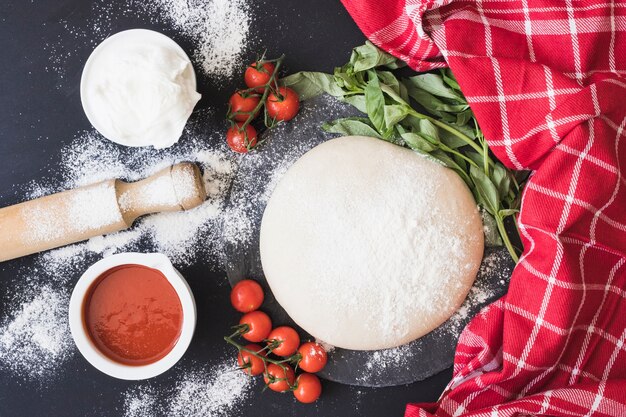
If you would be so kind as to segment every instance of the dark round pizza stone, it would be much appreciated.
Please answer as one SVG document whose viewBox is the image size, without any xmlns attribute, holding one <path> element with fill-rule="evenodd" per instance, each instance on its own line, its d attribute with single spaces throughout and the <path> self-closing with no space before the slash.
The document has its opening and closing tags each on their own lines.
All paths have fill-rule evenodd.
<svg viewBox="0 0 626 417">
<path fill-rule="evenodd" d="M 267 198 L 271 192 L 267 187 L 274 187 L 278 176 L 302 155 L 317 145 L 336 136 L 322 131 L 321 126 L 324 122 L 338 118 L 359 115 L 353 107 L 339 102 L 328 96 L 320 96 L 304 102 L 299 115 L 292 121 L 267 132 L 264 136 L 265 141 L 255 154 L 241 159 L 230 194 L 226 210 L 240 204 L 243 198 L 249 203 L 245 215 L 250 220 L 245 239 L 231 239 L 223 235 L 224 243 L 223 260 L 231 286 L 242 279 L 251 278 L 261 282 L 266 292 L 266 298 L 262 307 L 272 318 L 275 325 L 290 325 L 299 330 L 304 341 L 314 339 L 295 324 L 274 298 L 263 275 L 259 250 L 259 237 L 260 225 Z M 330 352 L 328 364 L 320 374 L 323 378 L 350 385 L 380 387 L 407 384 L 427 378 L 451 366 L 453 362 L 455 347 L 461 330 L 480 309 L 506 293 L 509 278 L 514 265 L 505 248 L 486 248 L 485 257 L 473 289 L 461 310 L 465 313 L 455 315 L 435 330 L 423 337 L 398 348 L 375 351 L 358 351 L 336 348 Z"/>
</svg>

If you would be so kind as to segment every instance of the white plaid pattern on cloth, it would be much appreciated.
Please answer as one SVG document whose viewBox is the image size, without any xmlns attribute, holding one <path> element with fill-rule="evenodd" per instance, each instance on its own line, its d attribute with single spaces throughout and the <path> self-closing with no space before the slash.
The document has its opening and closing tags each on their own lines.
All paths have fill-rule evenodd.
<svg viewBox="0 0 626 417">
<path fill-rule="evenodd" d="M 479 0 L 341 0 L 359 26 L 372 41 L 420 71 L 446 66 L 451 67 L 497 157 L 512 168 L 534 171 L 524 191 L 519 223 L 525 250 L 513 274 L 508 294 L 479 313 L 462 333 L 456 351 L 453 378 L 436 404 L 408 404 L 405 417 L 557 415 L 570 416 L 626 416 L 626 95 L 626 4 L 611 1 Z"/>
</svg>

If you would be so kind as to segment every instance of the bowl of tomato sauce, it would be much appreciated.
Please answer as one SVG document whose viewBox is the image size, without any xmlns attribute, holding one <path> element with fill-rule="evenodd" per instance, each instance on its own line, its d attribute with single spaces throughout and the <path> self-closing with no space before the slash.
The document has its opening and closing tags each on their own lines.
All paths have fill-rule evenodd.
<svg viewBox="0 0 626 417">
<path fill-rule="evenodd" d="M 161 254 L 121 253 L 104 258 L 88 268 L 78 281 L 71 296 L 69 310 L 69 322 L 72 335 L 77 347 L 86 360 L 99 370 L 116 378 L 130 380 L 146 379 L 159 375 L 175 365 L 184 354 L 192 339 L 196 323 L 196 309 L 193 295 L 186 281 L 166 256 Z"/>
</svg>

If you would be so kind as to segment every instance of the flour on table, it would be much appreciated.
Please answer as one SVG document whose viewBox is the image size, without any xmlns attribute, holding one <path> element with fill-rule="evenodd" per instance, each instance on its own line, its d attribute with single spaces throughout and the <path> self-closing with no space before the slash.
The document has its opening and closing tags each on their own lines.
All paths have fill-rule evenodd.
<svg viewBox="0 0 626 417">
<path fill-rule="evenodd" d="M 370 376 L 382 372 L 388 367 L 392 367 L 397 368 L 406 365 L 408 361 L 418 359 L 412 357 L 412 350 L 408 344 L 390 349 L 375 351 L 365 364 L 366 374 Z"/>
<path fill-rule="evenodd" d="M 142 0 L 141 5 L 145 5 L 150 11 L 157 12 L 160 17 L 195 43 L 192 58 L 205 75 L 221 79 L 225 79 L 232 76 L 243 64 L 242 60 L 248 39 L 251 22 L 251 8 L 246 0 L 152 0 L 146 2 Z"/>
<path fill-rule="evenodd" d="M 197 367 L 186 371 L 176 380 L 175 389 L 156 388 L 144 382 L 135 388 L 131 388 L 124 393 L 124 417 L 137 417 L 163 415 L 168 415 L 180 417 L 193 417 L 197 416 L 212 417 L 226 417 L 236 415 L 242 403 L 248 396 L 253 385 L 253 380 L 240 370 L 232 360 L 228 360 L 218 365 L 214 366 L 209 370 Z"/>
<path fill-rule="evenodd" d="M 12 373 L 28 379 L 43 379 L 56 372 L 58 367 L 73 355 L 74 346 L 69 331 L 67 313 L 68 299 L 69 295 L 60 290 L 54 289 L 50 286 L 46 285 L 22 295 L 23 301 L 7 313 L 0 325 L 0 369 L 6 369 Z"/>
<path fill-rule="evenodd" d="M 253 12 L 252 3 L 248 0 L 126 0 L 113 3 L 105 0 L 95 0 L 91 5 L 92 11 L 86 19 L 76 23 L 65 20 L 54 22 L 60 24 L 64 30 L 57 38 L 44 44 L 44 48 L 50 55 L 46 70 L 56 72 L 59 78 L 56 88 L 65 88 L 69 82 L 74 82 L 68 74 L 80 74 L 81 67 L 68 68 L 68 62 L 76 56 L 83 56 L 122 26 L 119 22 L 129 18 L 140 19 L 147 24 L 164 25 L 173 29 L 173 33 L 166 33 L 178 41 L 183 40 L 191 42 L 192 50 L 186 51 L 199 73 L 209 78 L 213 83 L 220 84 L 226 81 L 238 71 L 242 70 L 248 62 L 243 55 L 248 52 Z M 72 65 L 77 65 L 74 59 Z"/>
</svg>

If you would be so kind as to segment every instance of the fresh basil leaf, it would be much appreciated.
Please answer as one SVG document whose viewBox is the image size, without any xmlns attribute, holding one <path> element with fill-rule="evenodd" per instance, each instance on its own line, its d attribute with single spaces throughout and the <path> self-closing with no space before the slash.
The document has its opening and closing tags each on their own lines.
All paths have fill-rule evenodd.
<svg viewBox="0 0 626 417">
<path fill-rule="evenodd" d="M 475 197 L 478 203 L 486 209 L 490 214 L 494 215 L 498 213 L 499 203 L 498 192 L 495 186 L 489 177 L 488 178 L 481 169 L 471 165 L 470 168 L 470 175 L 475 185 L 474 189 Z"/>
<path fill-rule="evenodd" d="M 414 85 L 419 88 L 426 91 L 435 96 L 455 100 L 461 103 L 465 102 L 464 98 L 456 91 L 445 83 L 442 78 L 436 74 L 430 73 L 424 73 L 409 78 Z"/>
<path fill-rule="evenodd" d="M 408 113 L 406 106 L 394 104 L 395 105 L 384 105 L 384 118 L 387 129 L 390 129 L 406 117 Z"/>
<path fill-rule="evenodd" d="M 410 101 L 410 99 L 407 88 L 406 87 L 403 83 L 399 83 L 399 95 L 402 100 L 406 103 L 408 104 Z"/>
<path fill-rule="evenodd" d="M 511 179 L 505 167 L 500 164 L 496 163 L 493 168 L 492 176 L 492 181 L 496 187 L 500 200 L 505 199 L 509 192 L 511 185 Z"/>
<path fill-rule="evenodd" d="M 400 84 L 397 78 L 389 71 L 381 71 L 377 70 L 376 73 L 379 79 L 380 83 L 384 84 L 392 89 L 398 94 L 400 94 Z"/>
<path fill-rule="evenodd" d="M 300 72 L 288 76 L 280 80 L 280 84 L 291 88 L 298 94 L 300 100 L 306 100 L 325 92 L 336 97 L 341 97 L 344 95 L 344 91 L 334 82 L 334 77 L 328 74 L 317 72 Z"/>
<path fill-rule="evenodd" d="M 365 92 L 366 108 L 368 116 L 372 122 L 373 126 L 382 134 L 385 130 L 385 121 L 384 112 L 385 100 L 377 78 L 374 72 L 370 71 L 374 74 L 370 79 L 369 83 L 365 88 Z"/>
<path fill-rule="evenodd" d="M 473 118 L 473 114 L 471 110 L 469 108 L 456 114 L 456 119 L 455 124 L 458 126 L 463 126 L 467 124 Z M 474 130 L 472 127 L 472 131 Z"/>
<path fill-rule="evenodd" d="M 432 143 L 419 135 L 420 134 L 410 132 L 407 132 L 400 135 L 404 141 L 411 149 L 425 153 L 430 153 L 437 149 L 437 146 Z"/>
<path fill-rule="evenodd" d="M 467 149 L 463 152 L 465 156 L 472 160 L 476 165 L 482 169 L 483 165 L 483 156 L 477 152 L 476 151 Z"/>
<path fill-rule="evenodd" d="M 441 140 L 445 145 L 452 149 L 457 149 L 467 145 L 465 141 L 457 136 L 443 129 L 440 129 L 439 132 Z"/>
<path fill-rule="evenodd" d="M 449 168 L 454 170 L 464 181 L 470 189 L 474 189 L 472 180 L 465 170 L 464 170 L 446 153 L 439 149 L 434 151 L 430 155 L 436 158 L 444 165 Z"/>
<path fill-rule="evenodd" d="M 458 84 L 449 68 L 445 69 L 442 69 L 441 72 L 442 78 L 443 80 L 447 85 L 460 93 L 461 91 L 459 84 Z"/>
<path fill-rule="evenodd" d="M 427 119 L 420 119 L 418 123 L 419 127 L 419 133 L 432 138 L 439 142 L 439 131 L 437 127 L 433 123 Z"/>
<path fill-rule="evenodd" d="M 340 99 L 342 101 L 352 105 L 353 106 L 363 113 L 367 113 L 366 103 L 365 96 L 361 94 L 353 94 L 351 95 L 347 95 Z"/>
<path fill-rule="evenodd" d="M 382 139 L 378 132 L 370 125 L 368 124 L 369 119 L 345 118 L 344 119 L 340 119 L 330 122 L 324 123 L 322 127 L 326 132 L 337 133 L 344 135 L 367 136 Z"/>
<path fill-rule="evenodd" d="M 406 82 L 404 83 L 407 88 L 409 96 L 412 98 L 423 107 L 430 112 L 443 118 L 442 112 L 457 113 L 465 110 L 469 107 L 464 104 L 460 104 L 452 105 L 445 102 L 426 91 L 420 88 L 411 82 Z M 456 116 L 448 115 L 447 114 L 446 121 L 451 122 L 456 121 Z"/>
<path fill-rule="evenodd" d="M 362 90 L 367 84 L 366 76 L 367 72 L 356 72 L 353 74 L 355 79 L 357 80 L 357 84 L 358 88 Z"/>
<path fill-rule="evenodd" d="M 480 213 L 483 223 L 484 236 L 485 242 L 485 246 L 490 247 L 494 247 L 503 246 L 503 242 L 500 236 L 498 228 L 497 223 L 494 217 L 485 210 L 481 208 Z"/>
<path fill-rule="evenodd" d="M 393 70 L 406 67 L 407 65 L 407 63 L 398 59 L 395 60 L 397 61 L 385 64 L 384 67 L 388 69 Z"/>
<path fill-rule="evenodd" d="M 365 84 L 360 82 L 360 81 L 353 73 L 342 71 L 344 69 L 340 68 L 335 70 L 334 77 L 335 81 L 337 85 L 349 91 L 361 91 Z"/>
<path fill-rule="evenodd" d="M 459 166 L 460 167 L 465 171 L 469 170 L 468 169 L 468 162 L 463 158 L 459 155 L 455 154 L 452 154 L 451 156 Z"/>
<path fill-rule="evenodd" d="M 452 122 L 454 128 L 469 137 L 473 139 L 477 138 L 475 129 L 470 125 L 467 124 L 462 126 L 454 125 L 454 122 Z"/>
<path fill-rule="evenodd" d="M 339 68 L 338 67 L 335 71 L 334 76 L 334 81 L 340 88 L 348 90 L 348 87 L 350 87 L 353 85 L 353 81 L 348 78 L 350 77 L 346 74 L 348 73 L 341 72 Z"/>
<path fill-rule="evenodd" d="M 424 119 L 423 118 L 415 116 L 414 114 L 410 114 L 402 121 L 402 125 L 408 129 L 414 131 L 419 132 L 421 128 L 420 124 L 420 120 Z"/>
<path fill-rule="evenodd" d="M 368 70 L 380 66 L 386 66 L 395 64 L 397 59 L 393 56 L 381 50 L 367 40 L 364 45 L 358 47 L 353 49 L 353 54 L 354 58 L 351 57 L 351 61 L 354 67 L 354 71 L 356 72 Z"/>
<path fill-rule="evenodd" d="M 516 214 L 520 212 L 519 211 L 518 209 L 503 209 L 498 212 L 498 214 L 499 216 L 504 219 L 505 218 Z"/>
<path fill-rule="evenodd" d="M 384 84 L 380 84 L 380 88 L 386 95 L 397 103 L 405 106 L 408 108 L 410 108 L 409 104 L 403 100 L 401 96 L 395 91 L 390 87 Z"/>
</svg>

